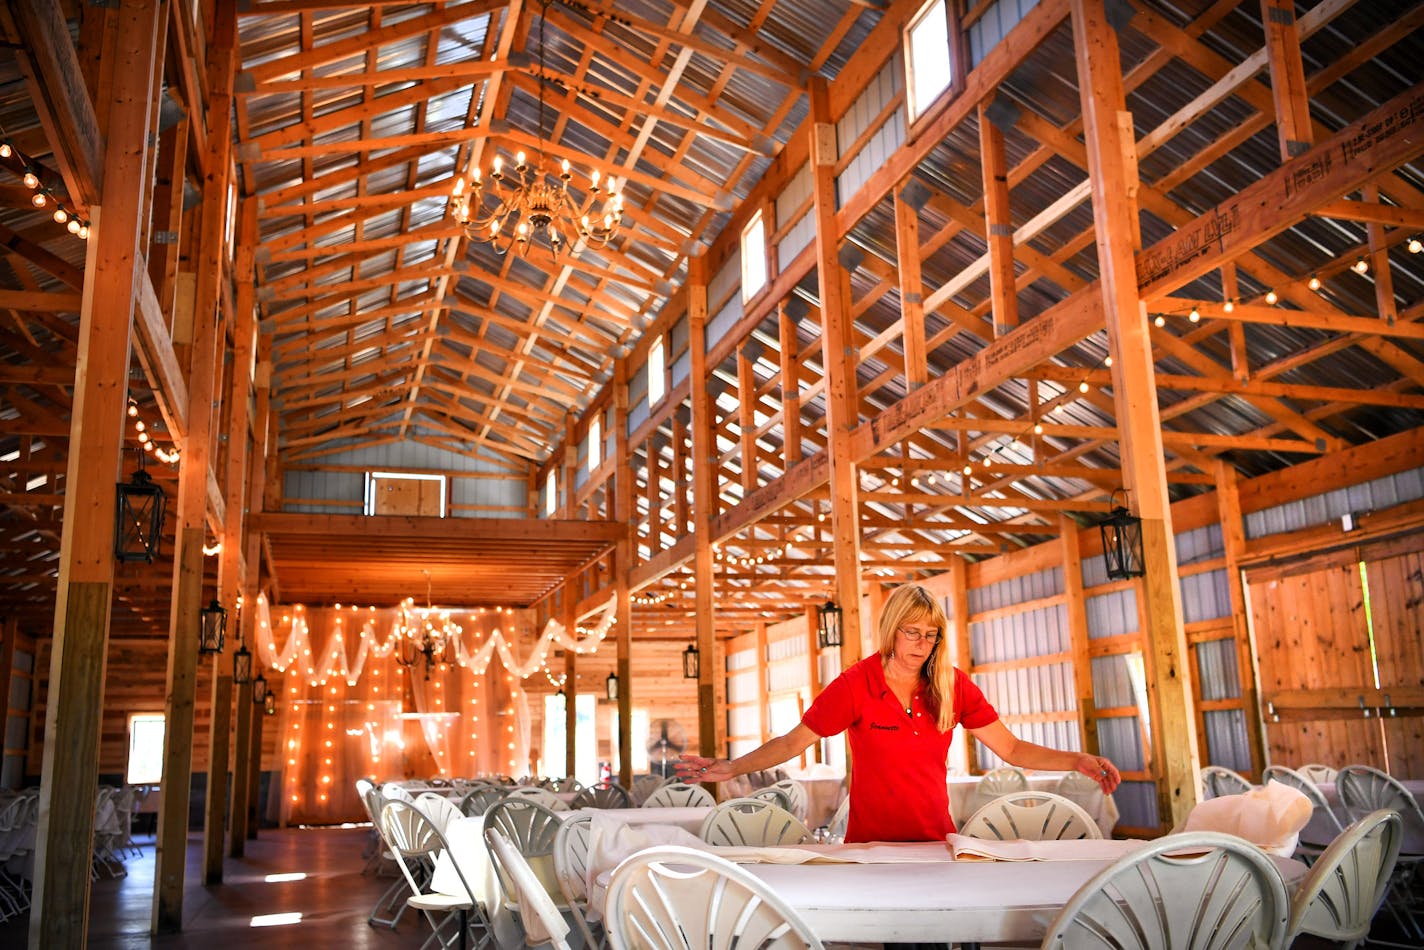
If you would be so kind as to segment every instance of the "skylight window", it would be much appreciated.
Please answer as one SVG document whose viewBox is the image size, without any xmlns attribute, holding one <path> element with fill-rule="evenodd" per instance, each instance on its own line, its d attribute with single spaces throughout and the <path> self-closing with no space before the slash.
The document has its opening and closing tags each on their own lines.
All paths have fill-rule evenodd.
<svg viewBox="0 0 1424 950">
<path fill-rule="evenodd" d="M 545 511 L 546 517 L 553 517 L 557 509 L 557 483 L 555 470 L 551 469 L 546 476 L 545 491 Z"/>
<path fill-rule="evenodd" d="M 596 470 L 601 461 L 602 436 L 600 419 L 596 417 L 590 421 L 588 432 L 587 472 L 591 474 Z"/>
<path fill-rule="evenodd" d="M 660 337 L 650 345 L 647 363 L 648 382 L 647 386 L 648 404 L 651 408 L 663 399 L 666 393 L 666 360 L 664 339 Z"/>
<path fill-rule="evenodd" d="M 920 117 L 949 86 L 953 78 L 947 16 L 944 0 L 930 0 L 913 18 L 905 33 L 905 53 L 908 109 L 911 123 Z"/>
<path fill-rule="evenodd" d="M 767 279 L 767 258 L 765 228 L 760 209 L 742 230 L 741 239 L 742 301 L 747 301 L 765 287 Z"/>
</svg>

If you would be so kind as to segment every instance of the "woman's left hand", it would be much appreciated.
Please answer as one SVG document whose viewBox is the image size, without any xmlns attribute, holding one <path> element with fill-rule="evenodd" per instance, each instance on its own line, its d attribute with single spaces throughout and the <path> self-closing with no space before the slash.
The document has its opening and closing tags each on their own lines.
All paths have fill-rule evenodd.
<svg viewBox="0 0 1424 950">
<path fill-rule="evenodd" d="M 1121 784 L 1121 776 L 1115 765 L 1106 757 L 1090 755 L 1085 753 L 1079 755 L 1076 765 L 1076 770 L 1097 782 L 1106 794 L 1110 794 Z"/>
</svg>

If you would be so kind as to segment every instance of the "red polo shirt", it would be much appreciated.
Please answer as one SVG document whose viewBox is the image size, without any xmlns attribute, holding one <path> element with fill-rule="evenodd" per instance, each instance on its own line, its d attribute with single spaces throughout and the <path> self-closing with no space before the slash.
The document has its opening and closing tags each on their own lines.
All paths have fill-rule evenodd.
<svg viewBox="0 0 1424 950">
<path fill-rule="evenodd" d="M 910 714 L 902 707 L 886 682 L 881 656 L 877 653 L 853 665 L 827 686 L 804 715 L 802 722 L 823 738 L 848 730 L 852 767 L 847 842 L 941 840 L 955 829 L 949 812 L 946 782 L 946 762 L 953 730 L 941 732 L 936 728 L 937 708 L 922 686 L 912 695 Z M 980 728 L 1000 717 L 968 675 L 957 670 L 954 691 L 960 722 L 967 728 Z"/>
</svg>

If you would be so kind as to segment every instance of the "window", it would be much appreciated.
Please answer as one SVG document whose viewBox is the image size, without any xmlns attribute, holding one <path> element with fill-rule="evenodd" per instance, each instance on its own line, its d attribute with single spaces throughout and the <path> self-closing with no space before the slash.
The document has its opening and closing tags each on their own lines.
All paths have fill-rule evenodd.
<svg viewBox="0 0 1424 950">
<path fill-rule="evenodd" d="M 581 694 L 575 697 L 576 720 L 574 777 L 587 786 L 598 782 L 597 739 L 594 728 L 596 700 L 592 694 Z M 542 756 L 543 774 L 551 776 L 562 776 L 566 768 L 565 693 L 545 695 L 544 724 L 544 752 Z"/>
<path fill-rule="evenodd" d="M 632 710 L 632 762 L 631 771 L 635 774 L 647 773 L 650 769 L 648 743 L 650 728 L 650 717 L 648 709 L 636 707 Z M 618 708 L 615 703 L 610 710 L 609 721 L 609 737 L 611 752 L 611 767 L 615 775 L 621 771 L 621 764 L 619 742 L 619 717 Z"/>
<path fill-rule="evenodd" d="M 591 474 L 596 470 L 601 460 L 602 435 L 601 430 L 601 419 L 596 416 L 590 421 L 588 433 L 587 471 Z"/>
<path fill-rule="evenodd" d="M 767 257 L 765 231 L 762 213 L 760 209 L 743 229 L 740 241 L 742 281 L 741 299 L 745 302 L 765 287 L 767 279 Z"/>
<path fill-rule="evenodd" d="M 650 345 L 647 363 L 648 383 L 647 390 L 649 407 L 654 406 L 663 399 L 666 392 L 666 359 L 664 339 L 660 337 Z"/>
<path fill-rule="evenodd" d="M 364 513 L 368 515 L 408 515 L 446 517 L 446 478 L 440 475 L 372 471 L 367 473 Z"/>
<path fill-rule="evenodd" d="M 557 488 L 556 471 L 551 468 L 546 477 L 545 488 L 545 511 L 546 517 L 554 517 L 558 506 L 557 501 Z"/>
<path fill-rule="evenodd" d="M 165 725 L 165 716 L 161 713 L 135 714 L 129 717 L 129 741 L 126 783 L 130 785 L 158 784 L 162 778 Z"/>
<path fill-rule="evenodd" d="M 944 0 L 930 0 L 911 21 L 905 35 L 905 47 L 907 103 L 911 123 L 921 116 L 951 83 L 952 75 L 947 15 Z"/>
</svg>

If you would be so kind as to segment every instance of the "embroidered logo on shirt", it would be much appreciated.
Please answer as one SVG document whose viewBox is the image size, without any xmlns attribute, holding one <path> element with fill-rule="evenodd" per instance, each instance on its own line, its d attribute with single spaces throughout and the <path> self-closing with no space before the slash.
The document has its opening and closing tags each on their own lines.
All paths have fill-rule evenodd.
<svg viewBox="0 0 1424 950">
<path fill-rule="evenodd" d="M 876 723 L 870 723 L 869 728 L 874 730 L 899 731 L 899 725 L 888 725 Z"/>
</svg>

